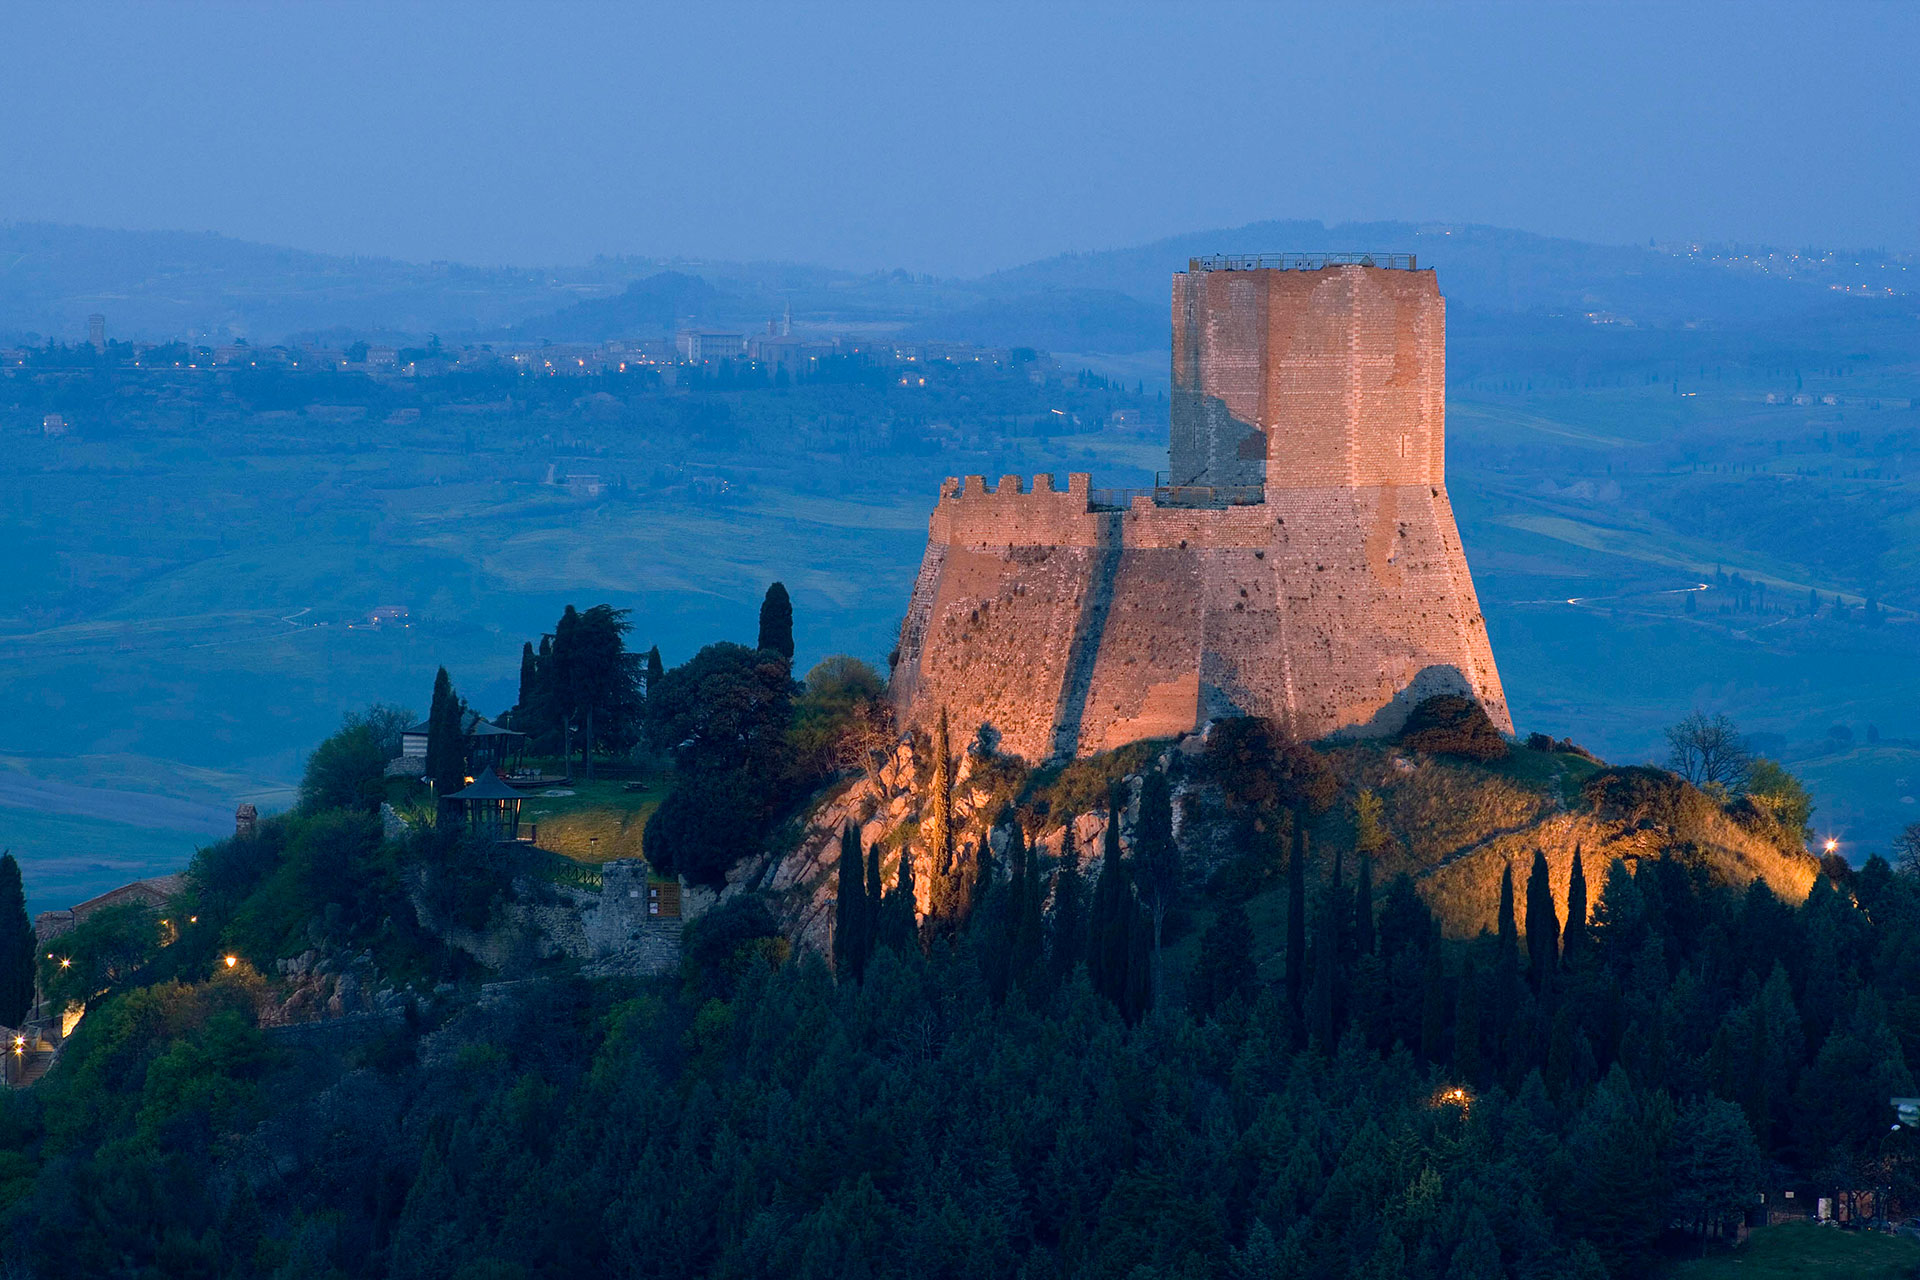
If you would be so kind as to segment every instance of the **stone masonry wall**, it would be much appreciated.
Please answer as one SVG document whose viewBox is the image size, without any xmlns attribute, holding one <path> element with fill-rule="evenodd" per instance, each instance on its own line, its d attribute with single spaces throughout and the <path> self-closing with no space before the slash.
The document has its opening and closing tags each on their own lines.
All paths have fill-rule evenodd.
<svg viewBox="0 0 1920 1280">
<path fill-rule="evenodd" d="M 1106 751 L 1135 740 L 1185 733 L 1221 716 L 1271 716 L 1301 738 L 1394 732 L 1419 698 L 1449 691 L 1472 693 L 1504 731 L 1512 726 L 1444 485 L 1444 306 L 1430 273 L 1339 266 L 1325 270 L 1180 273 L 1175 282 L 1175 384 L 1219 407 L 1210 417 L 1175 406 L 1175 481 L 1201 457 L 1240 456 L 1251 429 L 1263 434 L 1265 503 L 1222 507 L 1165 507 L 1142 495 L 1126 511 L 1094 509 L 1087 476 L 1075 474 L 1061 492 L 1050 477 L 947 480 L 930 521 L 929 543 L 903 629 L 893 684 L 904 722 L 928 724 L 945 705 L 958 738 L 990 724 L 1007 750 L 1033 760 Z M 1205 434 L 1221 422 L 1237 424 L 1210 441 Z"/>
</svg>

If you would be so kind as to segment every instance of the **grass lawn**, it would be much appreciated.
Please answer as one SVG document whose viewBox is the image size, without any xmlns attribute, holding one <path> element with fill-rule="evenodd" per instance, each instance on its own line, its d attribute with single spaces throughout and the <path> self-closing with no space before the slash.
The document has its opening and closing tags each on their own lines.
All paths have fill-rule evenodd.
<svg viewBox="0 0 1920 1280">
<path fill-rule="evenodd" d="M 1920 1240 L 1796 1223 L 1791 1223 L 1755 1230 L 1745 1247 L 1678 1264 L 1665 1273 L 1670 1280 L 1814 1280 L 1823 1277 L 1851 1280 L 1906 1280 L 1920 1270 Z"/>
<path fill-rule="evenodd" d="M 520 815 L 523 822 L 538 823 L 538 845 L 583 863 L 599 863 L 643 856 L 642 835 L 646 821 L 664 797 L 670 784 L 665 774 L 643 778 L 647 791 L 627 791 L 627 780 L 582 782 L 560 789 L 572 791 L 573 795 L 549 797 L 536 792 L 529 795 Z"/>
</svg>

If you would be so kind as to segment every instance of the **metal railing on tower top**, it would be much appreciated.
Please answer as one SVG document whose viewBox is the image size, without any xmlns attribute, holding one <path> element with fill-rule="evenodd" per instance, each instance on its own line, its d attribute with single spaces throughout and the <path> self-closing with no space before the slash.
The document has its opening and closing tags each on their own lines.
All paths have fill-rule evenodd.
<svg viewBox="0 0 1920 1280">
<path fill-rule="evenodd" d="M 1409 271 L 1416 270 L 1416 255 L 1409 253 L 1338 252 L 1334 253 L 1225 254 L 1189 258 L 1189 272 L 1258 270 L 1317 271 L 1331 266 L 1356 265 Z"/>
</svg>

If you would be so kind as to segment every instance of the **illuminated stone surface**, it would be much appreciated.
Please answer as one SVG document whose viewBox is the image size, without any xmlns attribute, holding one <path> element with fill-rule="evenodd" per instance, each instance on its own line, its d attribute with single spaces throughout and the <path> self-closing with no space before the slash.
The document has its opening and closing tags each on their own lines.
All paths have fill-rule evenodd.
<svg viewBox="0 0 1920 1280">
<path fill-rule="evenodd" d="M 990 724 L 1004 749 L 1032 760 L 1097 753 L 1143 738 L 1177 735 L 1234 714 L 1271 716 L 1300 738 L 1392 733 L 1418 699 L 1439 692 L 1472 693 L 1504 732 L 1512 726 L 1444 484 L 1444 304 L 1432 272 L 1346 264 L 1315 270 L 1205 270 L 1198 265 L 1174 276 L 1171 486 L 1103 502 L 1082 473 L 1059 492 L 1051 477 L 947 480 L 930 521 L 930 538 L 902 632 L 893 683 L 903 722 L 925 727 L 945 704 L 959 740 Z"/>
</svg>

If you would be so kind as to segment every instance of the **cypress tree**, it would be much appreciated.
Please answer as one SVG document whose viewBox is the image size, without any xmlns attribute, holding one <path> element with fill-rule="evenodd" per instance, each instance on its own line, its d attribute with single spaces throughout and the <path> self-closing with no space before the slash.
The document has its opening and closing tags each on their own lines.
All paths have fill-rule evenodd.
<svg viewBox="0 0 1920 1280">
<path fill-rule="evenodd" d="M 1162 943 L 1165 918 L 1178 887 L 1179 875 L 1179 854 L 1172 828 L 1171 790 L 1165 775 L 1157 770 L 1147 773 L 1142 782 L 1137 851 L 1144 875 L 1147 904 L 1151 917 L 1152 938 L 1151 953 L 1153 999 L 1156 1006 L 1164 1007 L 1164 984 Z"/>
<path fill-rule="evenodd" d="M 526 732 L 524 725 L 531 725 L 538 691 L 538 659 L 532 644 L 524 641 L 520 664 L 518 698 L 514 713 L 514 727 L 521 732 Z"/>
<path fill-rule="evenodd" d="M 1151 922 L 1148 910 L 1130 893 L 1126 900 L 1126 980 L 1120 1005 L 1122 1014 L 1130 1023 L 1138 1022 L 1154 1004 Z"/>
<path fill-rule="evenodd" d="M 1372 862 L 1370 854 L 1362 853 L 1359 860 L 1358 875 L 1355 890 L 1353 939 L 1355 953 L 1361 957 L 1374 954 L 1376 943 L 1375 925 L 1372 901 Z"/>
<path fill-rule="evenodd" d="M 1543 998 L 1550 989 L 1557 964 L 1560 927 L 1552 897 L 1548 868 L 1543 851 L 1536 849 L 1528 881 L 1526 914 L 1529 975 L 1534 991 Z"/>
<path fill-rule="evenodd" d="M 1445 1049 L 1446 1015 L 1447 1010 L 1445 977 L 1439 924 L 1436 920 L 1432 926 L 1426 945 L 1422 979 L 1421 1056 L 1430 1063 L 1442 1062 Z"/>
<path fill-rule="evenodd" d="M 939 715 L 932 745 L 933 759 L 927 827 L 927 843 L 931 875 L 930 929 L 945 934 L 956 928 L 963 910 L 963 889 L 960 869 L 957 865 L 952 803 L 952 769 L 947 711 L 943 705 Z"/>
<path fill-rule="evenodd" d="M 857 963 L 862 975 L 878 943 L 883 926 L 884 901 L 881 875 L 879 841 L 868 846 L 866 857 L 865 890 L 863 898 L 865 913 L 861 937 L 862 951 Z"/>
<path fill-rule="evenodd" d="M 562 732 L 562 759 L 571 767 L 572 738 L 580 696 L 576 647 L 580 616 L 575 606 L 570 604 L 564 607 L 561 618 L 557 621 L 547 665 L 550 672 L 545 682 L 550 712 L 556 725 Z"/>
<path fill-rule="evenodd" d="M 838 864 L 837 892 L 832 954 L 835 973 L 843 981 L 856 977 L 861 946 L 861 934 L 865 916 L 864 869 L 859 838 L 854 826 L 850 823 L 843 827 Z"/>
<path fill-rule="evenodd" d="M 981 968 L 987 979 L 990 994 L 996 1002 L 1004 999 L 1015 977 L 1015 949 L 1025 888 L 1026 862 L 1024 854 L 1024 836 L 1018 821 L 1011 821 L 1005 854 L 1010 873 L 1007 884 L 995 888 L 974 918 L 981 933 L 984 951 L 981 957 Z"/>
<path fill-rule="evenodd" d="M 1586 922 L 1587 910 L 1587 889 L 1580 845 L 1575 846 L 1569 880 L 1567 917 L 1564 928 L 1563 958 L 1570 963 L 1585 952 L 1588 941 Z"/>
<path fill-rule="evenodd" d="M 1476 1087 L 1484 1080 L 1485 1066 L 1482 1054 L 1481 1005 L 1480 983 L 1471 951 L 1465 960 L 1457 997 L 1454 1024 L 1454 1069 L 1459 1078 Z"/>
<path fill-rule="evenodd" d="M 781 582 L 776 581 L 770 585 L 763 599 L 759 616 L 759 630 L 757 648 L 777 653 L 790 661 L 795 651 L 793 635 L 793 610 L 787 590 Z"/>
<path fill-rule="evenodd" d="M 1518 1005 L 1519 969 L 1517 931 L 1512 871 L 1509 863 L 1503 869 L 1499 905 L 1494 997 L 1494 1036 L 1496 1044 L 1504 1046 Z"/>
<path fill-rule="evenodd" d="M 917 905 L 915 898 L 914 857 L 912 844 L 902 844 L 895 886 L 886 896 L 882 905 L 883 928 L 881 940 L 898 950 L 904 950 L 918 941 Z"/>
<path fill-rule="evenodd" d="M 1042 889 L 1036 848 L 1020 838 L 1018 866 L 1019 889 L 1010 902 L 1014 925 L 1011 938 L 1012 980 L 1017 985 L 1030 985 L 1040 961 L 1043 947 Z M 1020 828 L 1016 823 L 1015 834 L 1020 837 Z M 1010 860 L 1014 850 L 1009 847 Z"/>
<path fill-rule="evenodd" d="M 26 911 L 22 877 L 18 863 L 9 850 L 0 854 L 0 1026 L 20 1027 L 31 1007 L 34 993 L 36 941 L 31 921 Z"/>
<path fill-rule="evenodd" d="M 1084 881 L 1081 875 L 1071 820 L 1064 829 L 1050 926 L 1051 968 L 1056 978 L 1064 979 L 1086 958 L 1085 937 L 1087 928 Z"/>
<path fill-rule="evenodd" d="M 1293 816 L 1293 849 L 1288 868 L 1288 895 L 1286 984 L 1289 1006 L 1297 1022 L 1304 1014 L 1303 1001 L 1305 985 L 1306 938 L 1305 863 L 1307 848 L 1307 839 L 1304 827 L 1304 811 L 1296 810 Z"/>
<path fill-rule="evenodd" d="M 1307 1025 L 1310 1036 L 1324 1052 L 1331 1052 L 1336 1043 L 1335 994 L 1340 956 L 1338 918 L 1339 889 L 1336 882 L 1328 886 L 1321 896 L 1315 922 L 1312 956 L 1312 976 L 1307 1005 Z"/>
<path fill-rule="evenodd" d="M 1087 962 L 1093 988 L 1124 1009 L 1127 989 L 1127 970 L 1130 951 L 1129 926 L 1133 909 L 1132 896 L 1121 857 L 1119 839 L 1120 806 L 1115 796 L 1103 844 L 1102 868 L 1095 885 L 1089 921 Z"/>
<path fill-rule="evenodd" d="M 657 683 L 664 673 L 664 669 L 658 646 L 654 645 L 648 651 L 645 661 L 645 690 L 650 693 L 657 687 Z"/>
<path fill-rule="evenodd" d="M 445 668 L 441 666 L 436 677 L 428 725 L 428 744 L 425 771 L 440 801 L 464 786 L 466 755 L 464 724 L 465 707 L 453 689 Z"/>
<path fill-rule="evenodd" d="M 536 679 L 530 706 L 531 720 L 527 732 L 546 734 L 558 727 L 558 699 L 553 687 L 553 639 L 551 634 L 543 634 L 536 652 Z"/>
</svg>

